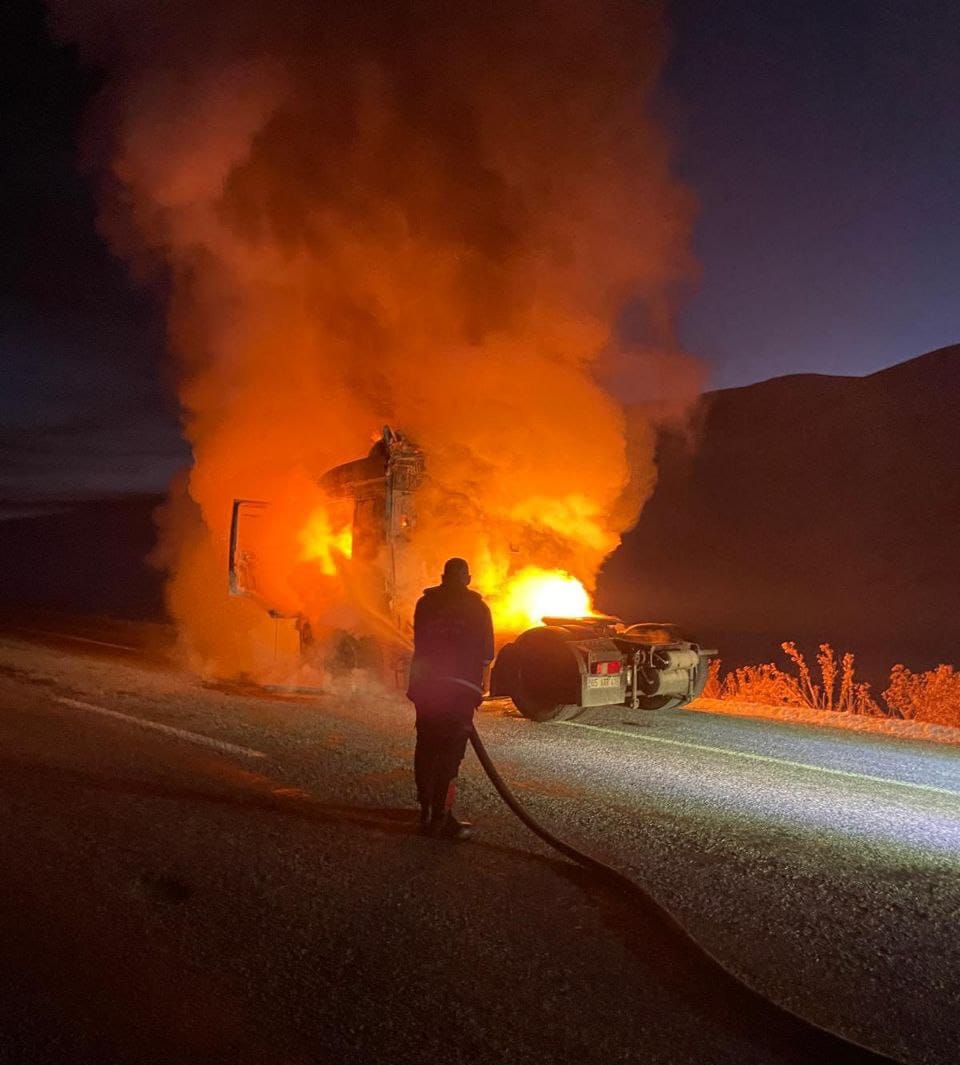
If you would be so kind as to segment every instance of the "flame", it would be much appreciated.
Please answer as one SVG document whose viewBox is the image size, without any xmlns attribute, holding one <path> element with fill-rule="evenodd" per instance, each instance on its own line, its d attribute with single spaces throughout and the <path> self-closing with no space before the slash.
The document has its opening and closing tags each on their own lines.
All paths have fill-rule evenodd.
<svg viewBox="0 0 960 1065">
<path fill-rule="evenodd" d="M 321 573 L 328 576 L 336 575 L 343 561 L 352 558 L 353 537 L 351 525 L 347 525 L 335 530 L 326 508 L 318 507 L 311 514 L 306 524 L 299 534 L 301 548 L 299 557 L 301 561 L 313 561 L 317 563 Z"/>
<path fill-rule="evenodd" d="M 592 610 L 591 597 L 581 581 L 567 572 L 560 570 L 547 571 L 535 566 L 528 566 L 509 578 L 499 591 L 490 596 L 490 604 L 496 630 L 502 633 L 516 633 L 541 624 L 544 617 L 578 617 L 589 615 Z"/>
</svg>

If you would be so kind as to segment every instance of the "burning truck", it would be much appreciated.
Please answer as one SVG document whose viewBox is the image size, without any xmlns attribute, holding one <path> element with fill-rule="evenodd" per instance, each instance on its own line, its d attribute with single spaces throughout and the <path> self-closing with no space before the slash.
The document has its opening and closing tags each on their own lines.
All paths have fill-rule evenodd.
<svg viewBox="0 0 960 1065">
<path fill-rule="evenodd" d="M 273 618 L 288 618 L 295 626 L 302 656 L 322 654 L 328 671 L 374 668 L 404 684 L 412 635 L 409 610 L 402 594 L 415 567 L 414 544 L 418 494 L 427 475 L 425 453 L 402 433 L 385 426 L 367 456 L 335 467 L 322 476 L 319 485 L 326 498 L 351 510 L 350 528 L 339 535 L 340 569 L 364 617 L 363 634 L 340 629 L 320 640 L 306 617 L 285 615 L 272 605 L 258 582 L 258 560 L 270 539 L 261 535 L 271 505 L 267 501 L 238 499 L 233 502 L 229 550 L 229 594 L 255 599 Z M 581 612 L 575 616 L 544 615 L 499 648 L 490 676 L 490 696 L 510 698 L 522 715 L 535 721 L 568 720 L 588 707 L 679 708 L 702 694 L 713 652 L 683 638 L 673 625 L 649 622 L 626 624 L 616 617 Z"/>
</svg>

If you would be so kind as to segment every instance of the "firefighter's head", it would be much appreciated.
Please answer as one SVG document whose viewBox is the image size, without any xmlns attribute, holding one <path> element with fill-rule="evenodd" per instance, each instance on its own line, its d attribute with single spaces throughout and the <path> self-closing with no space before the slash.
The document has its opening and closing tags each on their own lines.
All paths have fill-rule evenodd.
<svg viewBox="0 0 960 1065">
<path fill-rule="evenodd" d="M 471 580 L 471 576 L 468 563 L 462 558 L 455 557 L 447 560 L 444 566 L 442 577 L 442 583 L 446 585 L 459 585 L 465 587 L 469 585 Z"/>
</svg>

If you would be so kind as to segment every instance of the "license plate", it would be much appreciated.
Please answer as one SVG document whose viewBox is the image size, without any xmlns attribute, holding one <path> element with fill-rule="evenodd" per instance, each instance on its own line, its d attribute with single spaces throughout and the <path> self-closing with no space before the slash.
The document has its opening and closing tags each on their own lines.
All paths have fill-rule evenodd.
<svg viewBox="0 0 960 1065">
<path fill-rule="evenodd" d="M 619 688 L 622 680 L 619 676 L 614 675 L 612 676 L 592 676 L 587 678 L 587 688 Z"/>
</svg>

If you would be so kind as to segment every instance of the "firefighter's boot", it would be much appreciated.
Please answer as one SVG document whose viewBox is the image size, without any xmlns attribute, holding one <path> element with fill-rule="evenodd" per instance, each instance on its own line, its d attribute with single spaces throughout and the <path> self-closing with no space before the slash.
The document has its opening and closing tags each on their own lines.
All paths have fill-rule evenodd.
<svg viewBox="0 0 960 1065">
<path fill-rule="evenodd" d="M 446 811 L 430 823 L 430 835 L 435 838 L 453 841 L 465 841 L 471 839 L 475 833 L 474 825 L 468 822 L 458 820 L 451 811 Z"/>
<path fill-rule="evenodd" d="M 457 792 L 457 782 L 455 777 L 443 788 L 438 788 L 432 808 L 432 814 L 428 831 L 433 838 L 461 841 L 469 839 L 475 834 L 473 824 L 459 821 L 452 812 Z"/>
</svg>

